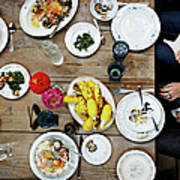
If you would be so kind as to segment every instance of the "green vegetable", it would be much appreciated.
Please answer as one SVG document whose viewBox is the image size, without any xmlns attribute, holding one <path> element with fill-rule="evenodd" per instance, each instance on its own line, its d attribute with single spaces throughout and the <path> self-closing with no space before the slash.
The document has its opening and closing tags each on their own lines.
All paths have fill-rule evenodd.
<svg viewBox="0 0 180 180">
<path fill-rule="evenodd" d="M 19 71 L 12 72 L 10 71 L 6 73 L 6 76 L 4 72 L 1 74 L 0 78 L 4 78 L 6 80 L 3 82 L 8 84 L 10 89 L 12 90 L 14 95 L 15 95 L 15 92 L 21 90 L 20 84 L 24 84 L 24 78 L 23 74 Z M 8 76 L 6 79 L 5 77 L 8 75 Z M 1 88 L 2 89 L 4 86 Z"/>
<path fill-rule="evenodd" d="M 94 40 L 90 34 L 88 33 L 83 33 L 82 37 L 81 35 L 78 35 L 75 42 L 74 43 L 75 49 L 76 47 L 79 51 L 83 51 L 81 50 L 85 49 L 83 50 L 88 51 L 88 48 L 92 45 L 94 44 Z"/>
</svg>

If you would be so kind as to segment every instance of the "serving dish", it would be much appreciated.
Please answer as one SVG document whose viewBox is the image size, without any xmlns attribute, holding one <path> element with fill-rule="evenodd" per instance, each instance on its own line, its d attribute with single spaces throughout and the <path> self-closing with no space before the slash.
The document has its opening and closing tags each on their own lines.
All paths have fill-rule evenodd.
<svg viewBox="0 0 180 180">
<path fill-rule="evenodd" d="M 102 97 L 104 97 L 107 102 L 106 101 L 106 105 L 108 103 L 111 107 L 112 109 L 111 120 L 104 124 L 104 122 L 102 121 L 100 121 L 100 128 L 98 128 L 99 126 L 96 128 L 95 127 L 90 131 L 92 132 L 99 131 L 103 131 L 110 127 L 114 121 L 115 113 L 116 109 L 115 107 L 115 103 L 112 95 L 105 85 L 98 80 L 92 77 L 84 76 L 74 79 L 70 84 L 67 93 L 68 96 L 76 95 L 76 93 L 74 89 L 75 84 L 80 82 L 84 81 L 86 82 L 91 81 L 96 84 L 99 88 L 102 95 Z M 74 109 L 76 105 L 76 104 L 69 103 L 68 105 L 70 112 L 72 116 L 79 124 L 83 126 L 83 125 L 87 120 L 86 121 L 78 115 L 76 111 Z M 103 126 L 101 126 L 101 123 L 105 125 Z M 66 96 L 64 99 L 65 100 Z"/>
<path fill-rule="evenodd" d="M 41 24 L 40 27 L 36 27 L 32 25 L 31 20 L 32 22 L 32 12 L 33 6 L 36 2 L 36 0 L 26 0 L 22 6 L 20 12 L 19 18 L 20 24 L 24 32 L 31 36 L 38 37 L 42 37 L 50 35 L 54 30 L 56 27 L 55 25 L 48 29 L 49 28 L 44 28 Z M 62 20 L 58 26 L 56 31 L 59 31 L 67 25 L 72 19 L 74 17 L 78 7 L 79 1 L 77 0 L 72 0 L 72 7 L 70 11 L 68 16 L 67 16 Z"/>
<path fill-rule="evenodd" d="M 75 153 L 71 153 L 71 150 L 70 153 L 70 157 L 68 161 L 67 166 L 59 172 L 58 176 L 54 176 L 52 177 L 46 173 L 42 173 L 39 169 L 36 162 L 37 155 L 36 152 L 39 151 L 39 145 L 44 141 L 48 139 L 54 139 L 61 140 L 65 146 L 72 149 L 77 152 L 78 152 L 78 150 L 77 146 L 73 140 L 68 136 L 65 134 L 61 132 L 47 132 L 49 133 L 45 133 L 37 138 L 33 143 L 30 150 L 29 156 L 29 160 L 30 166 L 34 174 L 39 178 L 43 180 L 53 180 L 51 179 L 58 180 L 65 180 L 70 178 L 74 173 L 75 172 L 78 165 L 78 161 L 79 157 Z"/>
</svg>

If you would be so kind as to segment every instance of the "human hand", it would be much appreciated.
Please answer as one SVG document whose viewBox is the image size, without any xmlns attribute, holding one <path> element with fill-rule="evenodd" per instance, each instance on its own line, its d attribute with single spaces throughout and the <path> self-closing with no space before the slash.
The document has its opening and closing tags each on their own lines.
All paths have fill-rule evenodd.
<svg viewBox="0 0 180 180">
<path fill-rule="evenodd" d="M 160 93 L 159 93 L 162 97 L 163 98 L 169 101 L 172 101 L 178 98 L 180 98 L 180 82 L 172 82 L 174 83 L 170 83 L 165 86 L 164 87 L 160 89 Z"/>
<path fill-rule="evenodd" d="M 178 112 L 176 112 L 177 121 L 180 123 L 180 113 Z"/>
<path fill-rule="evenodd" d="M 180 50 L 176 53 L 175 58 L 178 62 L 179 64 L 180 62 Z"/>
</svg>

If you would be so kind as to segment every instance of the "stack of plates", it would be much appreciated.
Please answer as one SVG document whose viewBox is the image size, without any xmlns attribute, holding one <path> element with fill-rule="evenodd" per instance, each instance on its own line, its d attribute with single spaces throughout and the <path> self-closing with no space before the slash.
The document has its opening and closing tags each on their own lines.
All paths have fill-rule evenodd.
<svg viewBox="0 0 180 180">
<path fill-rule="evenodd" d="M 159 101 L 153 96 L 147 93 L 143 93 L 144 104 L 146 102 L 150 103 L 150 107 L 153 110 L 149 112 L 149 115 L 147 120 L 146 123 L 138 124 L 132 121 L 130 121 L 129 117 L 131 113 L 132 109 L 136 108 L 137 109 L 142 109 L 139 96 L 140 95 L 136 92 L 127 95 L 118 102 L 116 117 L 116 123 L 117 127 L 121 134 L 125 136 L 128 139 L 132 141 L 139 142 L 145 142 L 151 140 L 157 136 L 160 133 L 164 126 L 165 120 L 165 113 L 163 108 Z M 151 116 L 154 117 L 156 123 L 160 131 L 156 131 Z"/>
</svg>

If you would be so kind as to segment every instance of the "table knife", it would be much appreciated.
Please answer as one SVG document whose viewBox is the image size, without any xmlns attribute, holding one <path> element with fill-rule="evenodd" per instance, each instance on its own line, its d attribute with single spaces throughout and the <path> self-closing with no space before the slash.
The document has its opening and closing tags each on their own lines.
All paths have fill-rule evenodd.
<svg viewBox="0 0 180 180">
<path fill-rule="evenodd" d="M 78 170 L 77 175 L 77 179 L 81 179 L 81 156 L 79 157 Z M 81 148 L 83 140 L 82 134 L 81 136 L 80 134 L 80 138 L 79 149 L 80 154 L 81 152 Z"/>
<path fill-rule="evenodd" d="M 127 89 L 116 89 L 118 90 L 114 90 L 113 93 L 116 94 L 126 94 L 134 92 L 137 92 L 135 90 Z M 153 94 L 154 93 L 154 89 L 145 89 L 143 90 L 142 91 L 142 92 L 149 93 Z"/>
<path fill-rule="evenodd" d="M 118 2 L 118 6 L 124 6 L 132 3 L 132 2 Z M 150 2 L 133 2 L 135 3 L 141 4 L 147 6 L 149 6 Z"/>
</svg>

